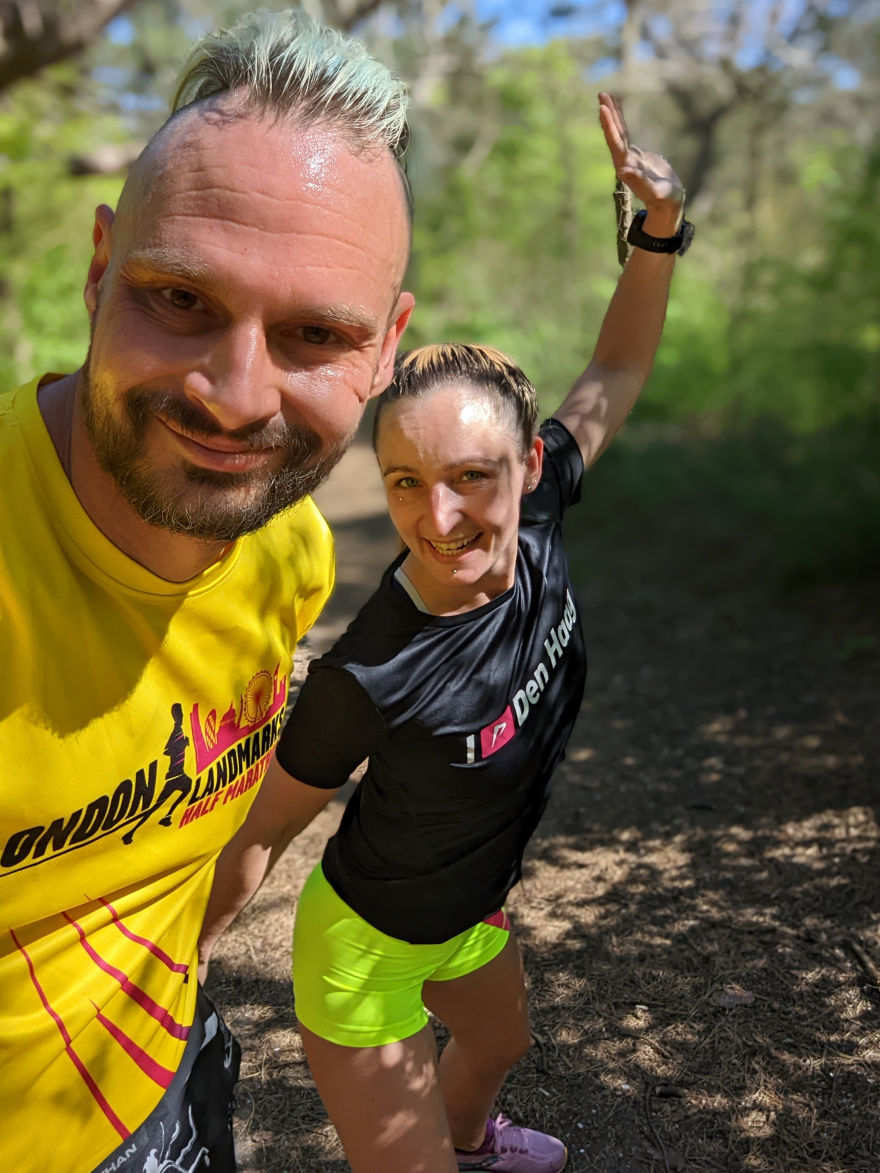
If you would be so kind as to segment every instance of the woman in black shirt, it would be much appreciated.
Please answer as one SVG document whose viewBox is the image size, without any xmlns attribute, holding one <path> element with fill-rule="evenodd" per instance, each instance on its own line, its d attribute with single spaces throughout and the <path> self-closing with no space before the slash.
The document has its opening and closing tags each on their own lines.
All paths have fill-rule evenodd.
<svg viewBox="0 0 880 1173">
<path fill-rule="evenodd" d="M 630 146 L 620 110 L 607 95 L 600 95 L 600 117 L 617 173 L 648 206 L 636 244 L 605 318 L 593 358 L 555 416 L 536 432 L 537 400 L 531 384 L 511 361 L 488 347 L 430 346 L 402 358 L 393 384 L 379 399 L 374 440 L 392 518 L 406 546 L 344 636 L 311 669 L 263 786 L 241 831 L 221 856 L 201 944 L 202 957 L 257 887 L 274 859 L 366 757 L 370 765 L 299 901 L 294 944 L 294 980 L 298 1016 L 312 1072 L 355 1173 L 450 1173 L 491 1168 L 496 1173 L 559 1173 L 567 1158 L 562 1141 L 487 1115 L 507 1071 L 527 1050 L 530 1036 L 521 961 L 502 903 L 519 876 L 523 851 L 538 822 L 581 701 L 587 661 L 561 541 L 561 515 L 579 499 L 582 471 L 600 455 L 627 416 L 650 370 L 662 328 L 675 253 L 684 239 L 681 184 L 665 160 Z M 438 1065 L 425 1005 L 449 1027 L 451 1038 Z"/>
</svg>

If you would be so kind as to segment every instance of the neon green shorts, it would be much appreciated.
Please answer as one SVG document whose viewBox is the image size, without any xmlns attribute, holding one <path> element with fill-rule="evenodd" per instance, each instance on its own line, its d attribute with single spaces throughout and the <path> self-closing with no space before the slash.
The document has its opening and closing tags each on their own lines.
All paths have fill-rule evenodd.
<svg viewBox="0 0 880 1173">
<path fill-rule="evenodd" d="M 510 936 L 508 917 L 502 912 L 472 928 L 440 944 L 416 945 L 391 937 L 372 927 L 339 897 L 324 876 L 320 863 L 311 873 L 299 898 L 293 940 L 293 984 L 298 1021 L 321 1038 L 346 1046 L 369 1047 L 399 1041 L 418 1032 L 428 1022 L 428 1013 L 422 1003 L 422 986 L 425 981 L 443 981 L 461 977 L 484 966 L 501 952 Z"/>
</svg>

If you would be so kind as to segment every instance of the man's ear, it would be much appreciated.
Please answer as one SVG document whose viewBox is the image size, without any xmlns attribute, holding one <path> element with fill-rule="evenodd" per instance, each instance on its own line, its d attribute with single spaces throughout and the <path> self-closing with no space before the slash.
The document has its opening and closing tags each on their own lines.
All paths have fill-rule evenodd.
<svg viewBox="0 0 880 1173">
<path fill-rule="evenodd" d="M 108 205 L 99 205 L 96 210 L 93 231 L 94 252 L 89 268 L 84 290 L 84 301 L 91 317 L 97 310 L 99 285 L 110 262 L 112 229 L 114 218 L 114 211 Z"/>
<path fill-rule="evenodd" d="M 399 342 L 406 328 L 415 304 L 414 296 L 408 292 L 402 292 L 399 296 L 393 313 L 391 322 L 383 339 L 376 371 L 370 393 L 370 398 L 378 396 L 389 384 L 393 376 L 395 358 Z"/>
</svg>

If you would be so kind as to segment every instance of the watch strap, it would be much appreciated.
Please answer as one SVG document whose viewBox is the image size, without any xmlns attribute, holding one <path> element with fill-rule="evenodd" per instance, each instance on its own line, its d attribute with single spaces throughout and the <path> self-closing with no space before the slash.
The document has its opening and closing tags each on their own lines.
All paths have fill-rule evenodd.
<svg viewBox="0 0 880 1173">
<path fill-rule="evenodd" d="M 684 255 L 690 246 L 695 233 L 695 226 L 690 222 L 683 218 L 677 234 L 670 237 L 655 237 L 643 232 L 642 227 L 648 212 L 643 208 L 634 216 L 627 235 L 627 242 L 631 245 L 653 253 Z"/>
</svg>

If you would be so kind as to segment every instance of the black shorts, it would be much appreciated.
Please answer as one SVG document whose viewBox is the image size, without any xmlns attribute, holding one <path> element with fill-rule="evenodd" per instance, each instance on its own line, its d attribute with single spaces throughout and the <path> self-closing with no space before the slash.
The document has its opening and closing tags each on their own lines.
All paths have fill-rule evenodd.
<svg viewBox="0 0 880 1173">
<path fill-rule="evenodd" d="M 140 1126 L 95 1168 L 94 1173 L 141 1173 L 149 1169 L 164 1170 L 170 1173 L 236 1173 L 232 1129 L 233 1089 L 238 1077 L 241 1052 L 237 1042 L 205 993 L 199 989 L 196 1015 L 178 1071 L 160 1102 Z"/>
</svg>

